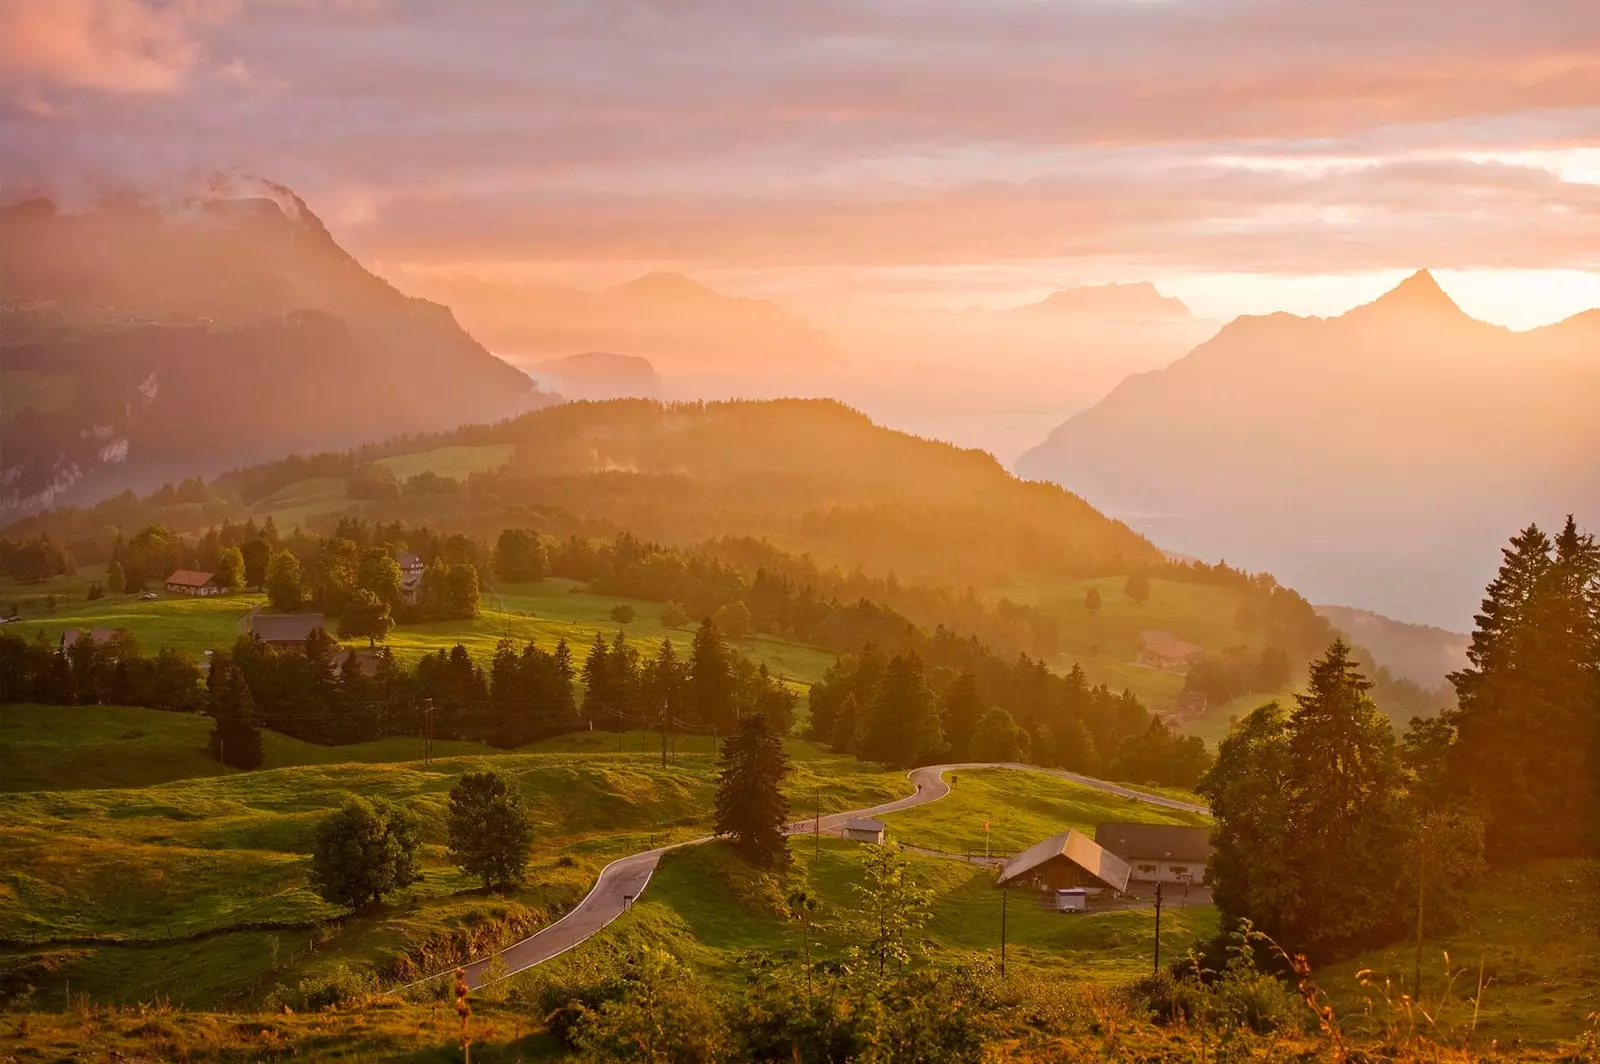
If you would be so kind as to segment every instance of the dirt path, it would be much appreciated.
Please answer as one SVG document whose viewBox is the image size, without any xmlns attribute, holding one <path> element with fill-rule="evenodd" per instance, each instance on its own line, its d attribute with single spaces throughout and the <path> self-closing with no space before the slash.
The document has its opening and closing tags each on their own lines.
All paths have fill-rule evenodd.
<svg viewBox="0 0 1600 1064">
<path fill-rule="evenodd" d="M 572 949 L 617 919 L 644 891 L 662 856 L 673 849 L 709 842 L 713 835 L 625 856 L 604 867 L 592 889 L 570 912 L 549 926 L 493 955 L 465 965 L 469 986 L 476 988 L 487 982 L 522 972 Z M 785 834 L 796 835 L 820 831 L 832 834 L 838 832 L 847 820 L 871 817 L 904 810 L 937 801 L 951 792 L 943 777 L 946 772 L 993 768 L 1041 772 L 1141 802 L 1182 811 L 1208 813 L 1206 807 L 1140 791 L 1069 772 L 1016 763 L 967 763 L 916 768 L 907 773 L 916 790 L 904 798 L 863 809 L 826 815 L 789 824 Z M 407 986 L 403 990 L 449 976 L 446 971 Z M 503 965 L 493 964 L 497 955 Z"/>
</svg>

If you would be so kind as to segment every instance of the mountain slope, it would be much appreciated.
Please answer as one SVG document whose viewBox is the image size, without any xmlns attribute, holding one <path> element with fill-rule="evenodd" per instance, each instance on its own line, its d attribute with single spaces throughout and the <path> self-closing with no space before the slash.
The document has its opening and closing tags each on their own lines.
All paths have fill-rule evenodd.
<svg viewBox="0 0 1600 1064">
<path fill-rule="evenodd" d="M 1067 421 L 1016 463 L 1022 475 L 1053 479 L 1113 512 L 1130 515 L 1164 547 L 1271 571 L 1312 598 L 1348 602 L 1396 617 L 1458 627 L 1466 624 L 1505 538 L 1531 519 L 1550 522 L 1573 510 L 1592 522 L 1600 512 L 1600 482 L 1592 456 L 1600 451 L 1600 328 L 1593 313 L 1523 334 L 1470 319 L 1424 271 L 1378 300 L 1330 320 L 1277 314 L 1239 319 L 1170 367 L 1128 378 L 1099 404 Z"/>
<path fill-rule="evenodd" d="M 624 352 L 645 357 L 667 376 L 706 374 L 722 375 L 801 371 L 838 364 L 841 356 L 830 337 L 768 300 L 728 297 L 679 274 L 657 272 L 616 286 L 595 290 L 487 281 L 465 275 L 407 274 L 407 284 L 452 306 L 465 324 L 495 350 L 525 359 L 557 357 L 595 350 Z"/>
<path fill-rule="evenodd" d="M 247 198 L 210 198 L 163 204 L 111 200 L 86 213 L 65 214 L 46 201 L 32 201 L 0 209 L 0 285 L 5 371 L 53 377 L 69 401 L 49 409 L 24 401 L 9 401 L 4 417 L 5 491 L 0 507 L 16 513 L 68 497 L 85 500 L 129 486 L 149 486 L 175 471 L 202 473 L 308 446 L 349 445 L 378 435 L 437 428 L 508 414 L 542 398 L 525 375 L 493 356 L 459 327 L 446 307 L 407 296 L 370 273 L 339 247 L 319 220 L 288 190 L 262 183 Z"/>
<path fill-rule="evenodd" d="M 1076 315 L 1097 317 L 1112 320 L 1136 320 L 1148 318 L 1192 318 L 1191 312 L 1181 300 L 1163 295 L 1149 282 L 1075 287 L 1057 291 L 1041 301 L 1016 308 L 1015 313 L 1034 315 Z"/>
<path fill-rule="evenodd" d="M 659 398 L 663 382 L 649 360 L 636 356 L 594 351 L 530 364 L 524 368 L 536 381 L 570 399 Z"/>
</svg>

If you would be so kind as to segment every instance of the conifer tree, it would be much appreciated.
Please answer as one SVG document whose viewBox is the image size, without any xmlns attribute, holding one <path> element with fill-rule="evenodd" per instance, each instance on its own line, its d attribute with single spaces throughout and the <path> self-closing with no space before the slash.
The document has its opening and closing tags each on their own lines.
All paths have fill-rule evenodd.
<svg viewBox="0 0 1600 1064">
<path fill-rule="evenodd" d="M 939 716 L 919 656 L 909 652 L 890 659 L 863 724 L 859 752 L 860 757 L 899 767 L 909 767 L 937 757 L 944 745 Z"/>
<path fill-rule="evenodd" d="M 962 673 L 948 686 L 941 703 L 941 721 L 950 760 L 958 762 L 967 760 L 974 731 L 984 709 L 974 673 L 967 671 Z"/>
<path fill-rule="evenodd" d="M 695 718 L 699 723 L 716 727 L 725 733 L 734 723 L 733 689 L 728 649 L 723 642 L 714 622 L 708 617 L 700 625 L 693 640 L 690 662 L 690 701 Z"/>
<path fill-rule="evenodd" d="M 780 787 L 792 768 L 780 737 L 773 732 L 764 714 L 753 714 L 740 721 L 737 731 L 723 744 L 715 805 L 715 833 L 730 836 L 734 850 L 747 862 L 760 868 L 785 867 L 789 856 L 783 833 L 790 809 Z"/>
<path fill-rule="evenodd" d="M 1488 587 L 1468 652 L 1469 667 L 1451 675 L 1458 707 L 1448 717 L 1458 736 L 1447 757 L 1450 789 L 1468 802 L 1481 802 L 1487 811 L 1486 850 L 1492 860 L 1594 853 L 1599 845 L 1600 752 L 1600 550 L 1570 517 L 1554 543 L 1534 525 L 1512 538 L 1498 574 Z"/>
<path fill-rule="evenodd" d="M 226 650 L 213 653 L 209 695 L 209 712 L 213 719 L 209 742 L 211 756 L 220 763 L 246 770 L 258 768 L 264 759 L 260 731 L 254 722 L 252 697 L 249 687 Z"/>
</svg>

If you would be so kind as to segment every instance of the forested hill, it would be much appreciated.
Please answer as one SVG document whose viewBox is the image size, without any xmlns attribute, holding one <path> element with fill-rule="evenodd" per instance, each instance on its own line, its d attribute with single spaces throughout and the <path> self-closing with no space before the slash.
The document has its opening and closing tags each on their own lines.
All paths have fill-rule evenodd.
<svg viewBox="0 0 1600 1064">
<path fill-rule="evenodd" d="M 72 214 L 42 199 L 0 208 L 0 325 L 4 340 L 0 512 L 26 512 L 71 499 L 93 500 L 127 487 L 145 491 L 183 475 L 203 474 L 309 447 L 344 447 L 403 431 L 442 429 L 512 414 L 543 398 L 526 375 L 493 356 L 459 326 L 446 307 L 408 296 L 372 274 L 340 247 L 315 215 L 286 188 L 256 183 L 176 203 L 109 202 Z"/>
<path fill-rule="evenodd" d="M 263 515 L 304 495 L 299 485 L 315 485 L 323 504 L 315 516 L 301 510 L 285 520 L 332 528 L 340 516 L 370 516 L 492 535 L 502 526 L 531 525 L 557 535 L 625 532 L 678 545 L 727 535 L 767 538 L 788 550 L 811 554 L 818 563 L 954 587 L 997 588 L 1029 573 L 1063 578 L 1115 574 L 1160 561 L 1151 543 L 1059 486 L 1019 481 L 990 456 L 878 427 L 865 416 L 831 400 L 794 400 L 667 404 L 638 400 L 561 404 L 503 422 L 343 453 L 296 458 L 228 473 L 209 486 L 164 496 L 173 506 L 120 499 L 93 510 L 64 509 L 20 524 L 10 534 L 33 535 L 48 530 L 87 562 L 100 529 L 160 521 L 176 532 L 197 529 L 228 516 Z M 447 447 L 495 448 L 504 453 L 495 468 L 458 479 L 395 476 L 385 457 Z"/>
</svg>

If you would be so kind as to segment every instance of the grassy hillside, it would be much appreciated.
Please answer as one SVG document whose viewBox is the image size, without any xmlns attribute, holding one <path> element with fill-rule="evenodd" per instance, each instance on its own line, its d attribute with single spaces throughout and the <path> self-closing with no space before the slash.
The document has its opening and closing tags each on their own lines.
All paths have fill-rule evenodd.
<svg viewBox="0 0 1600 1064">
<path fill-rule="evenodd" d="M 1422 1003 L 1427 1016 L 1418 1018 L 1418 1028 L 1457 1038 L 1475 1028 L 1477 1039 L 1507 1045 L 1572 1037 L 1595 1024 L 1600 998 L 1600 859 L 1536 861 L 1519 868 L 1495 868 L 1469 890 L 1453 932 L 1426 938 L 1422 952 Z M 1389 1002 L 1412 990 L 1416 955 L 1414 944 L 1398 943 L 1319 973 L 1347 1025 L 1372 1032 L 1393 1019 Z"/>
<path fill-rule="evenodd" d="M 488 658 L 498 640 L 507 635 L 520 644 L 531 640 L 547 649 L 563 637 L 580 655 L 598 631 L 609 639 L 622 627 L 629 638 L 654 643 L 669 637 L 681 654 L 692 642 L 692 629 L 669 629 L 661 623 L 662 604 L 588 593 L 575 581 L 553 578 L 532 583 L 501 586 L 485 591 L 479 618 L 399 626 L 390 635 L 386 643 L 404 663 L 458 642 L 479 658 Z M 165 646 L 182 647 L 198 657 L 207 650 L 231 645 L 239 633 L 239 623 L 252 607 L 266 604 L 264 595 L 247 593 L 201 598 L 159 592 L 155 601 L 144 601 L 136 596 L 112 596 L 90 602 L 83 598 L 84 577 L 60 578 L 29 590 L 36 598 L 59 586 L 57 609 L 49 614 L 40 601 L 31 603 L 20 621 L 9 629 L 30 638 L 41 632 L 51 641 L 73 627 L 128 628 L 148 651 Z M 802 689 L 817 679 L 836 658 L 830 651 L 761 634 L 730 642 L 778 675 Z M 609 616 L 619 604 L 633 607 L 636 618 L 624 627 Z"/>
<path fill-rule="evenodd" d="M 123 789 L 0 794 L 0 977 L 0 984 L 22 977 L 38 985 L 70 985 L 104 1001 L 148 1000 L 159 994 L 193 1006 L 256 996 L 277 985 L 329 976 L 347 963 L 369 971 L 432 970 L 548 923 L 581 898 L 602 866 L 616 856 L 704 833 L 710 822 L 713 764 L 707 755 L 685 755 L 663 769 L 651 754 L 526 753 L 438 758 L 432 763 L 319 764 Z M 352 793 L 400 802 L 422 819 L 424 880 L 393 897 L 374 915 L 347 919 L 310 891 L 308 854 L 314 825 Z M 442 822 L 446 794 L 456 774 L 491 765 L 515 775 L 529 801 L 537 830 L 526 888 L 506 897 L 485 897 L 445 859 Z M 806 749 L 788 786 L 794 802 L 810 806 L 820 786 L 825 811 L 865 806 L 904 794 L 905 777 Z"/>
<path fill-rule="evenodd" d="M 995 769 L 959 771 L 952 793 L 938 802 L 884 816 L 892 837 L 902 843 L 957 853 L 984 852 L 984 822 L 989 822 L 989 843 L 994 853 L 1016 853 L 1036 842 L 1072 827 L 1092 835 L 1096 824 L 1104 822 L 1128 822 L 1209 825 L 1207 817 L 1170 810 L 1124 798 L 1045 773 Z"/>
<path fill-rule="evenodd" d="M 651 945 L 668 948 L 723 982 L 734 984 L 745 978 L 747 951 L 798 952 L 801 943 L 795 924 L 783 918 L 782 900 L 788 890 L 803 887 L 819 901 L 813 947 L 817 961 L 844 960 L 859 937 L 852 928 L 868 918 L 852 885 L 862 882 L 863 846 L 835 838 L 822 839 L 819 854 L 810 839 L 795 838 L 789 847 L 794 862 L 782 885 L 752 874 L 723 844 L 684 849 L 665 856 L 646 893 L 630 912 L 585 948 Z M 1132 909 L 1077 915 L 1060 914 L 1046 907 L 1043 895 L 1020 890 L 1007 899 L 1007 969 L 1081 982 L 1118 983 L 1147 973 L 1154 941 L 1154 910 Z M 929 957 L 936 963 L 951 964 L 999 956 L 1001 901 L 992 869 L 960 861 L 908 854 L 912 880 L 933 894 L 924 936 Z M 1163 952 L 1178 957 L 1193 941 L 1216 930 L 1216 912 L 1210 905 L 1165 911 L 1162 924 Z"/>
</svg>

